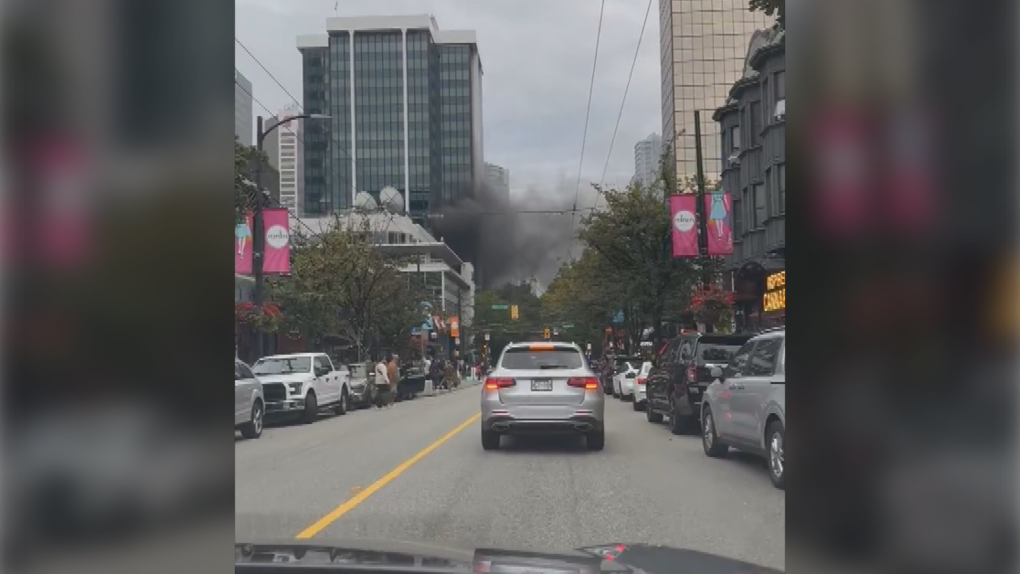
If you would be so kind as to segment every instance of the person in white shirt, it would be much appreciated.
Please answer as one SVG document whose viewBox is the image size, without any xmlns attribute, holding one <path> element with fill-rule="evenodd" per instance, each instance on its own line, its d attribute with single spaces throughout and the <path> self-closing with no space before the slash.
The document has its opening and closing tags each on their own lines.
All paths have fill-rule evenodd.
<svg viewBox="0 0 1020 574">
<path fill-rule="evenodd" d="M 387 365 L 384 358 L 381 355 L 375 365 L 375 384 L 376 390 L 375 405 L 378 410 L 386 404 L 387 398 L 386 394 L 389 390 L 390 384 Z"/>
</svg>

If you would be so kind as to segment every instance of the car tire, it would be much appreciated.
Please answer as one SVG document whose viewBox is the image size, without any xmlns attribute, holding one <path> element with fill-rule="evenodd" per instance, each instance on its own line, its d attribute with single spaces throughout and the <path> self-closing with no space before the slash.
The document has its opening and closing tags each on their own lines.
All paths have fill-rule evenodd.
<svg viewBox="0 0 1020 574">
<path fill-rule="evenodd" d="M 632 407 L 634 411 L 638 411 L 642 410 L 643 405 L 644 404 L 636 400 L 632 400 Z"/>
<path fill-rule="evenodd" d="M 770 478 L 776 489 L 785 490 L 785 431 L 782 424 L 777 420 L 775 420 L 767 426 L 766 434 L 769 470 Z"/>
<path fill-rule="evenodd" d="M 305 406 L 302 418 L 303 424 L 312 424 L 317 420 L 318 414 L 318 408 L 317 399 L 314 391 L 309 391 L 305 401 Z"/>
<path fill-rule="evenodd" d="M 589 451 L 601 451 L 604 449 L 605 441 L 605 437 L 604 430 L 600 430 L 598 431 L 592 432 L 585 435 L 586 446 Z"/>
<path fill-rule="evenodd" d="M 241 428 L 241 434 L 246 439 L 256 439 L 260 437 L 262 433 L 264 421 L 264 407 L 261 400 L 256 400 L 252 408 L 251 419 L 248 423 L 244 424 Z"/>
<path fill-rule="evenodd" d="M 487 451 L 498 450 L 500 446 L 501 436 L 498 432 L 482 430 L 481 435 L 482 448 Z"/>
<path fill-rule="evenodd" d="M 702 419 L 701 429 L 703 449 L 707 457 L 718 458 L 725 456 L 728 451 L 728 446 L 721 442 L 718 437 L 714 423 L 714 419 L 710 407 L 706 406 L 703 412 Z"/>
<path fill-rule="evenodd" d="M 334 409 L 334 413 L 337 415 L 344 415 L 348 412 L 349 394 L 345 386 L 342 390 L 341 395 L 339 401 Z"/>
<path fill-rule="evenodd" d="M 656 412 L 655 413 L 646 401 L 645 410 L 646 416 L 646 420 L 650 423 L 657 424 L 661 424 L 663 421 L 663 414 Z"/>
<path fill-rule="evenodd" d="M 670 430 L 673 435 L 684 435 L 686 430 L 690 425 L 690 420 L 679 413 L 678 409 L 674 404 L 671 409 L 670 418 Z"/>
</svg>

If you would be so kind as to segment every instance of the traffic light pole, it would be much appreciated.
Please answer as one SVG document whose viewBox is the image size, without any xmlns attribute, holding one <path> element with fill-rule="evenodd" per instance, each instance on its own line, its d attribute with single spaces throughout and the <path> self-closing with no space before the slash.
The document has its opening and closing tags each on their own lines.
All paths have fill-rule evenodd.
<svg viewBox="0 0 1020 574">
<path fill-rule="evenodd" d="M 710 260 L 707 245 L 707 213 L 705 207 L 705 199 L 706 195 L 701 132 L 700 111 L 694 110 L 694 119 L 696 174 L 697 193 L 696 198 L 696 208 L 698 227 L 698 244 L 701 257 L 702 277 L 703 286 L 707 289 L 711 287 L 712 281 L 712 276 L 709 264 Z M 705 328 L 707 333 L 712 333 L 714 330 L 712 325 L 706 324 Z"/>
</svg>

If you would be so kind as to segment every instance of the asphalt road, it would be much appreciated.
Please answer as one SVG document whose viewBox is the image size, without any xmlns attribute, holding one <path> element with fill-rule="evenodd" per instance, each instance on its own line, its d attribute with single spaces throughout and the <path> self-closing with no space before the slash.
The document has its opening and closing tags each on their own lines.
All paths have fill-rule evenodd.
<svg viewBox="0 0 1020 574">
<path fill-rule="evenodd" d="M 500 451 L 486 452 L 481 448 L 477 416 L 479 386 L 473 386 L 448 394 L 401 403 L 387 410 L 356 411 L 343 416 L 324 416 L 315 424 L 268 427 L 260 439 L 235 441 L 235 534 L 237 540 L 310 538 L 314 540 L 359 539 L 421 542 L 459 548 L 489 546 L 520 549 L 559 550 L 602 543 L 647 542 L 704 551 L 785 570 L 785 494 L 772 488 L 763 462 L 735 452 L 726 460 L 705 458 L 698 435 L 673 436 L 665 426 L 651 424 L 628 404 L 608 397 L 605 451 L 588 453 L 580 440 L 511 440 Z"/>
</svg>

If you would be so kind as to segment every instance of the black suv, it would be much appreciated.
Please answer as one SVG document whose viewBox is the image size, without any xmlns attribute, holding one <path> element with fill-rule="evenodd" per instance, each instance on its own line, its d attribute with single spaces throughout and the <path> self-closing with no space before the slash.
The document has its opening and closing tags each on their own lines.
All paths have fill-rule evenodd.
<svg viewBox="0 0 1020 574">
<path fill-rule="evenodd" d="M 703 392 L 712 381 L 710 373 L 713 366 L 726 367 L 735 352 L 752 338 L 755 334 L 708 334 L 693 332 L 674 337 L 656 358 L 646 384 L 647 403 L 646 417 L 649 422 L 661 423 L 665 414 L 669 419 L 671 430 L 674 434 L 682 434 L 686 428 L 697 428 Z"/>
</svg>

